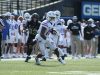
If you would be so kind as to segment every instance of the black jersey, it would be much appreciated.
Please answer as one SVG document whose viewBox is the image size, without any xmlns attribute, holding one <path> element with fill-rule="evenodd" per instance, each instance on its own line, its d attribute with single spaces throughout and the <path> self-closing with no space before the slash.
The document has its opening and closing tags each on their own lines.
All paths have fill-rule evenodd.
<svg viewBox="0 0 100 75">
<path fill-rule="evenodd" d="M 35 21 L 30 21 L 26 23 L 28 24 L 27 25 L 29 30 L 29 35 L 33 35 L 33 36 L 37 34 L 37 30 L 38 30 L 41 22 L 39 21 L 33 22 Z"/>
<path fill-rule="evenodd" d="M 79 23 L 73 23 L 69 24 L 69 25 L 67 29 L 69 29 L 72 33 L 72 35 L 79 35 L 79 31 L 81 31 L 81 27 Z"/>
<path fill-rule="evenodd" d="M 87 25 L 84 29 L 84 39 L 86 40 L 90 40 L 95 36 L 94 33 L 94 27 L 88 26 Z"/>
</svg>

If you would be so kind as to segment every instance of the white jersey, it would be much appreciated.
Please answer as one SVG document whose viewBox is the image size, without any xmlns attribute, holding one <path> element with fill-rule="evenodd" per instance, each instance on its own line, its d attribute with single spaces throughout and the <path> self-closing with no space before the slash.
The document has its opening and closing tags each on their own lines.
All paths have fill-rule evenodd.
<svg viewBox="0 0 100 75">
<path fill-rule="evenodd" d="M 62 20 L 60 19 L 58 19 L 55 24 L 55 28 L 58 32 L 60 36 L 59 39 L 59 43 L 57 44 L 62 45 L 66 44 L 65 41 L 66 43 L 66 38 L 64 37 L 66 26 L 64 25 L 62 25 Z"/>
<path fill-rule="evenodd" d="M 53 45 L 52 47 L 51 40 L 49 38 L 50 32 L 53 27 L 53 24 L 47 20 L 44 20 L 41 24 L 38 30 L 38 33 L 35 37 L 36 40 L 38 41 L 40 49 L 42 54 L 45 55 L 46 46 L 47 47 L 48 47 L 52 48 L 52 51 L 54 47 L 55 50 L 55 46 Z M 42 27 L 45 27 L 46 29 L 44 36 L 45 35 L 46 36 L 46 40 L 43 39 L 40 34 L 42 30 Z"/>
<path fill-rule="evenodd" d="M 59 37 L 59 35 L 58 34 L 54 35 L 50 33 L 49 37 L 51 40 L 52 41 L 57 45 L 58 45 Z"/>
<path fill-rule="evenodd" d="M 65 31 L 65 27 L 66 29 L 65 25 L 58 25 L 58 28 L 57 28 L 60 35 L 64 35 Z"/>
<path fill-rule="evenodd" d="M 41 24 L 39 28 L 38 33 L 39 35 L 41 33 L 42 27 L 45 27 L 46 29 L 45 36 L 49 35 L 50 31 L 53 27 L 53 24 L 50 22 L 46 20 L 44 20 Z"/>
<path fill-rule="evenodd" d="M 12 43 L 17 43 L 18 41 L 18 30 L 19 26 L 17 22 L 14 20 L 10 20 L 9 24 L 10 22 L 9 34 L 10 38 L 9 42 Z"/>
<path fill-rule="evenodd" d="M 66 29 L 65 25 L 61 25 L 59 29 L 59 32 L 60 36 L 59 41 L 65 42 L 64 38 L 65 39 L 66 39 L 65 36 L 65 29 Z"/>
<path fill-rule="evenodd" d="M 47 55 L 44 53 L 46 53 L 45 49 L 46 51 L 46 47 L 49 47 L 50 49 L 51 50 L 55 50 L 57 47 L 53 40 L 51 42 L 51 39 L 49 39 L 50 32 L 51 30 L 54 26 L 54 24 L 53 24 L 47 20 L 44 20 L 41 24 L 39 29 L 38 32 L 38 33 L 35 37 L 35 38 L 37 41 L 39 45 L 40 50 L 42 54 L 43 55 Z M 44 35 L 46 36 L 46 40 L 43 39 L 40 34 L 43 26 L 44 28 L 45 26 L 46 30 Z M 62 51 L 58 48 L 59 54 L 60 56 L 64 56 L 63 55 Z"/>
<path fill-rule="evenodd" d="M 64 31 L 66 27 L 64 26 L 66 25 L 62 25 L 61 22 L 62 22 L 61 19 L 58 19 L 55 23 L 55 29 L 59 32 L 57 33 L 64 34 Z"/>
<path fill-rule="evenodd" d="M 24 37 L 23 28 L 24 30 L 23 26 L 23 22 L 22 22 L 19 20 L 17 21 L 19 25 L 19 29 L 20 33 L 18 33 L 18 38 L 22 44 L 22 41 L 24 41 Z"/>
<path fill-rule="evenodd" d="M 60 32 L 60 34 L 64 35 L 66 27 L 67 26 L 64 25 L 60 26 L 59 30 Z"/>
</svg>

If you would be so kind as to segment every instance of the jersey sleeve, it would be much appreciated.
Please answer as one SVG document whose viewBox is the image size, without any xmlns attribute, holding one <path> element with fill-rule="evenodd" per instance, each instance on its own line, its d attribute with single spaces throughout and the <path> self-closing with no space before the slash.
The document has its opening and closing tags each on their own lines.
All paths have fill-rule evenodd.
<svg viewBox="0 0 100 75">
<path fill-rule="evenodd" d="M 42 22 L 41 24 L 43 27 L 48 28 L 48 26 L 47 22 L 43 21 L 45 22 Z"/>
</svg>

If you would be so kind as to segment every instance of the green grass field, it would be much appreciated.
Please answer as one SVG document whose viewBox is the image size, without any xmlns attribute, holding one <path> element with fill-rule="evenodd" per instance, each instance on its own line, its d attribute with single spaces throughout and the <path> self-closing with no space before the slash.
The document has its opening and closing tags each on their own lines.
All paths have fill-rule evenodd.
<svg viewBox="0 0 100 75">
<path fill-rule="evenodd" d="M 97 59 L 81 59 L 76 61 L 71 59 L 70 60 L 66 60 L 67 64 L 66 62 L 66 65 L 64 65 L 60 64 L 57 60 L 49 61 L 49 60 L 46 62 L 41 62 L 43 63 L 39 66 L 35 65 L 35 62 L 31 60 L 29 63 L 25 63 L 25 62 L 21 60 L 22 61 L 0 61 L 0 75 L 100 75 L 100 58 L 95 58 Z"/>
</svg>

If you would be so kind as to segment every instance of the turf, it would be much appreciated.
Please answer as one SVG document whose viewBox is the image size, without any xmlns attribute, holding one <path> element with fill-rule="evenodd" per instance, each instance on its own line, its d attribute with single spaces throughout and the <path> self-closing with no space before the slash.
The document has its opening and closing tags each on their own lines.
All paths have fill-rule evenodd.
<svg viewBox="0 0 100 75">
<path fill-rule="evenodd" d="M 35 62 L 31 60 L 29 63 L 25 63 L 24 61 L 0 61 L 0 75 L 100 75 L 100 58 L 97 58 L 93 59 L 86 59 L 74 60 L 70 59 L 72 60 L 66 60 L 67 63 L 64 65 L 60 64 L 59 62 L 55 60 L 51 61 L 43 62 L 42 63 L 40 66 L 36 65 L 35 66 Z"/>
</svg>

